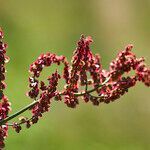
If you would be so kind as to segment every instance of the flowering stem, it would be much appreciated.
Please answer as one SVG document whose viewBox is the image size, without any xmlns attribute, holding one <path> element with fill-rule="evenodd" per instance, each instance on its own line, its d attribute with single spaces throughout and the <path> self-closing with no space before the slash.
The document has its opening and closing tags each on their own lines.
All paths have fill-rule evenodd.
<svg viewBox="0 0 150 150">
<path fill-rule="evenodd" d="M 4 124 L 9 121 L 18 116 L 27 110 L 31 108 L 38 103 L 38 100 L 34 101 L 30 104 L 21 109 L 15 113 L 9 116 L 1 121 L 0 122 L 0 126 Z M 108 77 L 104 82 L 95 88 L 84 92 L 74 93 L 75 96 L 80 97 L 78 96 L 83 96 L 84 94 L 88 94 L 93 92 L 96 91 L 96 90 L 104 85 L 109 81 L 110 77 Z M 63 93 L 62 95 L 64 95 Z"/>
</svg>

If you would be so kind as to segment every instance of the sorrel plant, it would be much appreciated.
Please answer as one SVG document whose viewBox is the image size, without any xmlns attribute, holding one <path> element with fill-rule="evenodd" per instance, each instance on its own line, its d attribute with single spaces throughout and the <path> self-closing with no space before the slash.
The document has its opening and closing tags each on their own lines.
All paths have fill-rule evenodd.
<svg viewBox="0 0 150 150">
<path fill-rule="evenodd" d="M 4 34 L 0 28 L 0 149 L 3 149 L 5 145 L 4 140 L 7 136 L 8 127 L 12 127 L 18 134 L 21 130 L 21 126 L 24 125 L 28 128 L 32 125 L 38 122 L 45 112 L 49 111 L 51 104 L 53 100 L 60 101 L 64 102 L 68 107 L 75 108 L 79 104 L 79 100 L 83 99 L 86 103 L 89 102 L 96 106 L 102 103 L 109 103 L 114 101 L 118 99 L 126 93 L 127 93 L 129 88 L 135 86 L 138 81 L 142 82 L 148 87 L 150 87 L 150 68 L 148 68 L 144 62 L 144 58 L 137 58 L 135 54 L 132 51 L 133 46 L 131 45 L 126 46 L 125 49 L 120 52 L 115 59 L 111 62 L 108 70 L 102 69 L 101 59 L 98 54 L 94 55 L 90 49 L 90 45 L 93 41 L 91 37 L 85 37 L 82 35 L 73 54 L 72 60 L 70 64 L 65 56 L 58 56 L 55 54 L 49 52 L 45 54 L 41 54 L 36 61 L 31 64 L 29 70 L 30 74 L 29 81 L 29 86 L 30 90 L 27 92 L 27 96 L 34 100 L 32 103 L 19 110 L 15 114 L 9 115 L 11 103 L 9 101 L 6 95 L 4 95 L 3 91 L 6 87 L 5 81 L 5 64 L 9 61 L 9 57 L 6 56 L 6 52 L 7 44 L 3 43 L 3 38 Z M 63 73 L 61 75 L 57 70 L 51 75 L 47 79 L 47 84 L 43 81 L 39 80 L 42 71 L 45 67 L 49 67 L 53 64 L 64 65 Z M 17 117 L 27 110 L 31 111 L 32 114 L 30 118 L 20 116 L 18 122 L 10 122 L 13 118 Z M 64 79 L 65 81 L 64 89 L 61 91 L 58 90 L 58 80 Z M 129 73 L 134 70 L 134 74 L 132 77 Z M 80 86 L 82 86 L 84 90 L 81 90 Z"/>
</svg>

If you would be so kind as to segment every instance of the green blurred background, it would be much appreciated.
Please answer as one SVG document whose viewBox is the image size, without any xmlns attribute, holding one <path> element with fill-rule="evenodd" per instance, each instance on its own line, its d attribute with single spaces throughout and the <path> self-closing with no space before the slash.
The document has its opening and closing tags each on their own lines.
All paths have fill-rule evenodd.
<svg viewBox="0 0 150 150">
<path fill-rule="evenodd" d="M 108 68 L 109 62 L 115 57 L 119 50 L 129 43 L 134 44 L 134 51 L 139 57 L 144 56 L 147 60 L 147 64 L 150 64 L 150 0 L 144 0 L 140 1 L 134 0 L 0 0 L 0 25 L 3 29 L 5 33 L 5 41 L 9 44 L 8 53 L 11 59 L 7 67 L 7 81 L 8 86 L 6 92 L 12 104 L 13 112 L 32 101 L 25 96 L 28 84 L 28 73 L 29 65 L 42 53 L 49 51 L 60 55 L 65 54 L 69 61 L 76 46 L 76 42 L 79 38 L 81 34 L 91 35 L 94 41 L 92 48 L 94 53 L 100 53 L 101 55 L 104 68 Z M 19 135 L 10 129 L 9 136 L 6 141 L 6 150 L 58 150 L 146 150 L 150 149 L 150 92 L 144 85 L 139 83 L 137 86 L 129 90 L 129 93 L 115 102 L 108 105 L 102 104 L 98 107 L 80 102 L 80 105 L 75 109 L 68 108 L 61 102 L 53 102 L 50 112 L 45 114 L 43 118 L 35 125 L 28 129 L 24 129 Z M 56 69 L 54 66 L 49 69 L 43 70 L 46 76 Z"/>
</svg>

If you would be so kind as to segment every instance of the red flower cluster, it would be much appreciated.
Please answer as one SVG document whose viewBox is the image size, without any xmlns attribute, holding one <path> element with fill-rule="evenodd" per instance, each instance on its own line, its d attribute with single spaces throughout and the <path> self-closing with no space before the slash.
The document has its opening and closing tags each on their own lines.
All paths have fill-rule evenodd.
<svg viewBox="0 0 150 150">
<path fill-rule="evenodd" d="M 8 102 L 8 98 L 3 94 L 3 91 L 6 87 L 6 85 L 4 81 L 5 79 L 5 74 L 4 76 L 5 70 L 5 63 L 8 62 L 9 59 L 8 58 L 6 55 L 6 51 L 7 45 L 3 43 L 2 38 L 3 40 L 3 33 L 0 28 L 0 121 L 7 117 L 8 115 L 8 113 L 10 109 L 10 102 Z M 1 150 L 4 146 L 4 140 L 7 135 L 7 132 L 8 128 L 7 124 L 3 124 L 5 125 L 0 126 L 0 148 Z"/>
<path fill-rule="evenodd" d="M 57 87 L 58 81 L 61 77 L 57 71 L 49 77 L 48 78 L 48 85 L 47 85 L 42 81 L 39 82 L 38 77 L 39 79 L 40 74 L 42 71 L 44 67 L 48 67 L 52 65 L 54 63 L 58 65 L 60 65 L 60 63 L 63 63 L 64 65 L 64 71 L 63 76 L 67 84 L 69 81 L 69 74 L 68 69 L 69 71 L 69 65 L 65 57 L 63 56 L 58 56 L 54 54 L 48 53 L 47 54 L 43 54 L 39 56 L 37 60 L 33 63 L 31 64 L 30 68 L 30 72 L 32 75 L 33 76 L 29 77 L 29 86 L 31 89 L 28 93 L 29 97 L 34 99 L 35 100 L 36 100 L 38 96 L 38 100 L 37 104 L 33 107 L 32 111 L 33 115 L 31 121 L 31 123 L 35 123 L 37 122 L 39 117 L 41 117 L 44 112 L 49 110 L 51 97 L 52 98 L 56 96 L 57 98 L 59 94 L 56 89 Z"/>
<path fill-rule="evenodd" d="M 44 112 L 48 111 L 50 106 L 50 102 L 51 98 L 52 98 L 57 94 L 56 92 L 56 88 L 58 83 L 58 79 L 60 79 L 60 75 L 57 72 L 57 71 L 48 78 L 49 82 L 48 86 L 45 86 L 43 82 L 41 82 L 41 86 L 40 88 L 42 91 L 40 95 L 40 97 L 37 104 L 34 107 L 33 105 L 32 111 L 33 115 L 32 120 L 31 120 L 33 124 L 37 122 L 39 117 L 41 117 Z"/>
<path fill-rule="evenodd" d="M 145 64 L 144 63 L 144 58 L 136 58 L 135 54 L 131 52 L 131 51 L 133 47 L 132 45 L 128 45 L 125 49 L 126 50 L 121 51 L 118 55 L 118 56 L 115 60 L 110 63 L 110 72 L 112 80 L 116 80 L 122 77 L 122 76 L 125 72 L 127 73 L 131 71 L 132 70 L 130 69 L 135 70 L 135 76 L 137 80 L 144 82 L 145 85 L 150 86 L 150 68 L 147 68 Z"/>
<path fill-rule="evenodd" d="M 110 63 L 109 71 L 102 69 L 100 57 L 98 54 L 94 55 L 91 51 L 89 46 L 92 42 L 91 36 L 86 38 L 82 35 L 79 41 L 78 40 L 76 51 L 75 49 L 72 59 L 72 63 L 70 67 L 68 62 L 64 56 L 58 56 L 54 54 L 49 53 L 40 55 L 36 61 L 31 64 L 30 68 L 30 72 L 32 75 L 29 79 L 30 84 L 28 86 L 32 89 L 28 93 L 29 96 L 34 99 L 37 103 L 32 109 L 33 117 L 32 115 L 31 124 L 36 123 L 43 113 L 49 110 L 50 105 L 50 101 L 53 97 L 57 100 L 62 100 L 62 96 L 64 96 L 64 103 L 69 107 L 75 108 L 79 101 L 79 97 L 81 96 L 85 102 L 91 101 L 95 105 L 99 105 L 100 102 L 108 103 L 115 100 L 119 98 L 127 92 L 129 88 L 134 86 L 137 81 L 141 81 L 145 83 L 146 86 L 150 86 L 150 68 L 147 68 L 144 62 L 144 58 L 139 58 L 141 59 L 136 58 L 135 54 L 131 52 L 133 46 L 129 45 L 122 51 L 118 54 L 117 58 Z M 55 63 L 59 65 L 61 62 L 65 65 L 63 73 L 63 76 L 66 82 L 66 84 L 63 91 L 57 91 L 57 87 L 58 81 L 61 77 L 57 71 L 50 77 L 48 85 L 46 85 L 43 81 L 39 81 L 38 79 L 43 68 L 51 66 L 51 64 Z M 130 77 L 129 76 L 125 77 L 123 75 L 130 72 L 131 70 L 135 70 L 135 75 Z M 80 92 L 80 86 L 84 86 L 86 89 Z M 88 90 L 88 86 L 93 86 L 93 90 Z M 98 95 L 92 95 L 91 92 L 96 92 Z M 89 80 L 88 77 L 90 74 L 91 78 Z"/>
<path fill-rule="evenodd" d="M 109 82 L 104 86 L 101 89 L 99 95 L 103 96 L 101 99 L 102 102 L 108 103 L 117 99 L 128 91 L 129 88 L 135 85 L 137 81 L 142 81 L 146 86 L 150 86 L 150 68 L 146 67 L 146 66 L 144 63 L 144 59 L 142 58 L 136 58 L 135 54 L 131 52 L 133 46 L 132 45 L 128 45 L 125 49 L 118 54 L 117 58 L 110 63 L 110 70 L 106 74 L 110 76 L 110 82 Z M 132 70 L 133 70 L 135 71 L 135 75 L 131 77 L 124 77 L 122 76 L 126 73 L 128 73 Z M 106 72 L 105 70 L 104 72 Z"/>
</svg>

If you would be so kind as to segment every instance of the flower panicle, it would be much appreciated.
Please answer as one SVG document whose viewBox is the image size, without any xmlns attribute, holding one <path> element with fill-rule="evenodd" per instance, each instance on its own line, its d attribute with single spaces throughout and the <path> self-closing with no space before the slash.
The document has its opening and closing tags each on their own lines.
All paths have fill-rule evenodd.
<svg viewBox="0 0 150 150">
<path fill-rule="evenodd" d="M 3 39 L 4 35 L 0 27 L 0 121 L 1 121 L 7 117 L 8 117 L 8 114 L 11 109 L 10 107 L 11 103 L 8 100 L 7 96 L 5 95 L 4 95 L 3 91 L 6 87 L 6 83 L 4 82 L 5 78 L 5 71 L 6 73 L 5 64 L 9 61 L 9 57 L 7 55 L 6 57 L 6 52 L 7 44 L 3 42 Z M 8 132 L 8 126 L 6 122 L 4 125 L 0 126 L 0 149 L 1 149 L 5 146 L 4 141 L 7 136 Z"/>
<path fill-rule="evenodd" d="M 105 103 L 107 104 L 114 101 L 118 99 L 126 93 L 131 87 L 135 86 L 138 81 L 142 82 L 148 87 L 150 87 L 150 68 L 146 66 L 144 58 L 137 58 L 135 54 L 132 51 L 133 45 L 128 45 L 125 49 L 118 53 L 117 57 L 110 64 L 108 70 L 103 69 L 100 55 L 92 53 L 90 46 L 94 40 L 89 36 L 85 38 L 83 34 L 80 39 L 77 43 L 77 48 L 75 49 L 70 65 L 65 56 L 59 56 L 55 54 L 49 52 L 45 54 L 41 54 L 30 66 L 29 71 L 30 75 L 29 80 L 29 90 L 26 95 L 34 101 L 28 106 L 27 106 L 15 114 L 9 117 L 8 114 L 10 110 L 10 103 L 7 97 L 3 94 L 3 90 L 6 88 L 5 79 L 5 64 L 10 60 L 6 55 L 6 50 L 7 46 L 2 40 L 4 35 L 1 29 L 0 31 L 0 124 L 0 149 L 4 148 L 4 139 L 6 138 L 8 129 L 8 125 L 12 126 L 14 130 L 18 133 L 22 130 L 21 124 L 25 124 L 26 128 L 30 128 L 32 124 L 37 123 L 44 113 L 50 110 L 51 104 L 53 100 L 59 101 L 63 101 L 68 107 L 75 108 L 79 103 L 80 96 L 86 103 L 89 102 L 96 106 L 101 103 Z M 57 69 L 55 72 L 50 75 L 47 79 L 41 80 L 40 76 L 44 68 L 50 67 L 52 64 L 56 64 L 58 66 L 62 63 L 64 67 L 62 73 Z M 32 116 L 29 118 L 23 116 L 19 117 L 19 122 L 15 122 L 11 124 L 8 124 L 8 121 L 17 116 L 28 109 L 32 111 Z M 60 90 L 61 86 L 59 88 L 59 80 L 64 78 L 64 88 Z M 134 70 L 134 75 L 130 76 L 129 73 Z"/>
<path fill-rule="evenodd" d="M 137 81 L 142 81 L 146 86 L 150 86 L 150 69 L 146 65 L 143 58 L 137 58 L 135 54 L 132 51 L 133 45 L 129 44 L 125 49 L 118 53 L 117 57 L 111 62 L 108 70 L 102 69 L 101 59 L 98 54 L 94 55 L 90 49 L 90 45 L 93 41 L 90 36 L 86 37 L 82 34 L 80 39 L 77 43 L 77 47 L 74 51 L 70 66 L 65 56 L 58 56 L 54 54 L 50 53 L 40 55 L 36 61 L 31 64 L 30 68 L 30 72 L 32 76 L 29 79 L 29 83 L 30 90 L 28 93 L 29 97 L 34 99 L 38 99 L 38 103 L 33 107 L 32 111 L 34 115 L 35 123 L 38 119 L 37 115 L 38 116 L 42 116 L 42 113 L 49 110 L 50 104 L 50 99 L 54 98 L 56 100 L 62 100 L 64 96 L 64 102 L 68 107 L 75 108 L 78 103 L 79 105 L 79 97 L 81 96 L 85 102 L 91 101 L 95 105 L 99 105 L 100 102 L 108 103 L 115 100 L 119 98 L 123 95 L 128 92 L 128 88 L 134 87 Z M 66 84 L 61 92 L 57 90 L 58 81 L 61 77 L 57 71 L 53 74 L 48 83 L 52 88 L 49 88 L 44 81 L 39 81 L 38 79 L 44 67 L 49 67 L 54 63 L 60 66 L 60 63 L 64 63 L 63 76 L 62 76 L 65 80 Z M 136 73 L 132 76 L 125 77 L 126 73 L 128 73 L 133 70 Z M 97 92 L 94 95 L 90 92 L 88 92 L 88 87 L 93 86 L 93 91 Z M 109 78 L 108 82 L 101 86 L 101 85 Z M 86 88 L 81 91 L 81 86 Z"/>
</svg>

